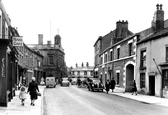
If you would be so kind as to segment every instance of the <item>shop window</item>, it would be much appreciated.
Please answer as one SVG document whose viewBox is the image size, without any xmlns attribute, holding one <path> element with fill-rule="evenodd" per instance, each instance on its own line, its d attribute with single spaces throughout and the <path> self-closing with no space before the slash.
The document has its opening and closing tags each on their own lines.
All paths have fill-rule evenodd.
<svg viewBox="0 0 168 115">
<path fill-rule="evenodd" d="M 145 88 L 145 73 L 140 73 L 140 88 Z"/>
</svg>

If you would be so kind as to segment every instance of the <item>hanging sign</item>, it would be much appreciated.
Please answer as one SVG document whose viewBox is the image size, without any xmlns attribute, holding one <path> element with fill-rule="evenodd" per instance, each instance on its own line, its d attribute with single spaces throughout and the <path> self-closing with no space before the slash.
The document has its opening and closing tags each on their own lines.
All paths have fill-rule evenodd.
<svg viewBox="0 0 168 115">
<path fill-rule="evenodd" d="M 12 42 L 13 40 L 13 46 L 23 46 L 23 39 L 22 38 L 24 37 L 20 36 L 18 37 L 13 37 Z"/>
</svg>

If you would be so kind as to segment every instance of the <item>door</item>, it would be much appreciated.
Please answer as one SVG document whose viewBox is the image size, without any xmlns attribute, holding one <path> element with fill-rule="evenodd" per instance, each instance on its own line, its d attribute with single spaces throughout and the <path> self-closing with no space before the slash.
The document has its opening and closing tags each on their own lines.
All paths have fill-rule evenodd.
<svg viewBox="0 0 168 115">
<path fill-rule="evenodd" d="M 155 76 L 153 75 L 154 76 L 149 76 L 149 95 L 150 95 L 154 96 L 155 94 Z"/>
</svg>

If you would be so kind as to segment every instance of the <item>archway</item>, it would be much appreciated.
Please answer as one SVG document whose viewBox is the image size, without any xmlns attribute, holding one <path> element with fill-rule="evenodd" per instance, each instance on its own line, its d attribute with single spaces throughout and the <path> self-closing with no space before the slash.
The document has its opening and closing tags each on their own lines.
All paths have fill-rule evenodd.
<svg viewBox="0 0 168 115">
<path fill-rule="evenodd" d="M 131 92 L 132 90 L 132 83 L 134 79 L 134 65 L 132 64 L 128 64 L 126 67 L 126 87 L 125 91 L 127 92 Z"/>
</svg>

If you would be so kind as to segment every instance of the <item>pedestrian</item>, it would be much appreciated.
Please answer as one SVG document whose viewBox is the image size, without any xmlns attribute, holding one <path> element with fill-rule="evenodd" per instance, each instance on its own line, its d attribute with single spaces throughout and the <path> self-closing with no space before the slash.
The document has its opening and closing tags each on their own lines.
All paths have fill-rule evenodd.
<svg viewBox="0 0 168 115">
<path fill-rule="evenodd" d="M 132 92 L 132 96 L 133 94 L 137 95 L 137 89 L 135 80 L 133 80 L 133 85 Z"/>
<path fill-rule="evenodd" d="M 116 83 L 114 79 L 113 77 L 110 83 L 110 86 L 112 91 L 112 93 L 115 88 Z"/>
<path fill-rule="evenodd" d="M 110 83 L 108 79 L 105 84 L 106 90 L 107 95 L 108 94 L 110 87 Z"/>
<path fill-rule="evenodd" d="M 37 95 L 39 92 L 38 83 L 37 85 L 35 77 L 31 77 L 33 78 L 30 80 L 32 80 L 29 84 L 27 92 L 29 92 L 31 101 L 31 105 L 34 106 L 35 105 L 35 101 L 38 97 L 38 95 Z"/>
<path fill-rule="evenodd" d="M 25 106 L 24 105 L 25 100 L 26 98 L 26 87 L 23 85 L 21 85 L 19 96 L 19 98 L 21 101 L 21 105 Z"/>
</svg>

